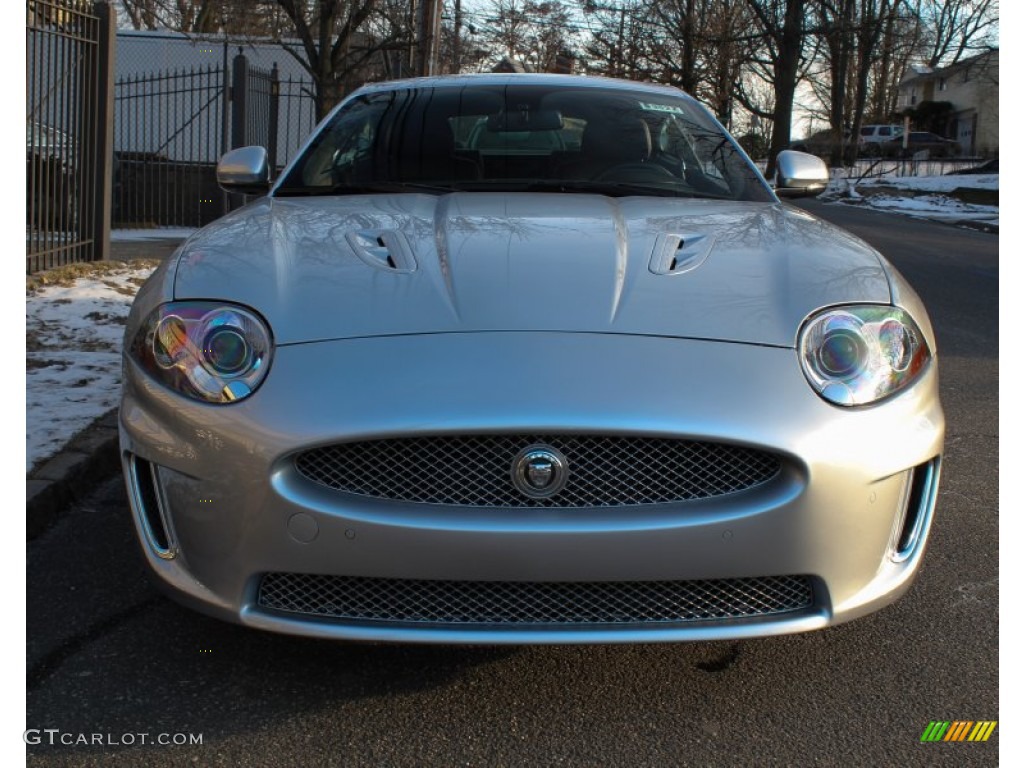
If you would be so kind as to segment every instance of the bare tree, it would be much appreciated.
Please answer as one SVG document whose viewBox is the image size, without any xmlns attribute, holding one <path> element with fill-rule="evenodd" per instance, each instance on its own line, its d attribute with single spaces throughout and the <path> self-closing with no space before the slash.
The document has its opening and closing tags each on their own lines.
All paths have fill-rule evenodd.
<svg viewBox="0 0 1024 768">
<path fill-rule="evenodd" d="M 751 53 L 750 13 L 745 0 L 634 0 L 617 5 L 605 5 L 589 0 L 584 0 L 583 9 L 590 23 L 590 39 L 586 47 L 590 71 L 632 79 L 652 80 L 677 86 L 709 104 L 722 122 L 728 124 L 731 120 L 735 89 Z"/>
<path fill-rule="evenodd" d="M 857 136 L 863 123 L 890 121 L 895 113 L 899 84 L 912 61 L 926 61 L 931 65 L 953 63 L 967 51 L 987 46 L 995 30 L 997 7 L 991 0 L 972 2 L 965 0 L 809 0 L 815 12 L 816 29 L 811 31 L 820 42 L 819 57 L 822 62 L 820 76 L 807 79 L 822 107 L 820 114 L 828 121 L 833 135 L 833 162 L 838 161 L 843 131 L 849 138 L 846 155 L 855 153 Z"/>
<path fill-rule="evenodd" d="M 871 67 L 871 62 L 877 58 L 878 50 L 890 17 L 897 13 L 898 0 L 860 0 L 859 15 L 856 20 L 855 37 L 856 56 L 853 101 L 852 107 L 851 146 L 852 154 L 856 153 L 857 142 L 869 98 Z"/>
<path fill-rule="evenodd" d="M 492 47 L 495 57 L 507 56 L 512 59 L 527 64 L 537 71 L 553 71 L 558 57 L 575 47 L 577 34 L 568 6 L 557 0 L 537 2 L 530 0 L 492 0 L 487 9 L 487 25 L 482 31 L 482 39 Z"/>
<path fill-rule="evenodd" d="M 372 36 L 367 31 L 379 0 L 276 0 L 290 21 L 298 41 L 296 45 L 282 39 L 281 46 L 300 63 L 313 79 L 318 118 L 324 116 L 354 84 L 350 78 L 380 52 L 394 44 L 395 39 Z"/>
<path fill-rule="evenodd" d="M 831 161 L 836 164 L 855 155 L 860 128 L 864 121 L 864 112 L 874 92 L 891 87 L 889 72 L 893 58 L 892 50 L 881 50 L 883 45 L 893 46 L 896 42 L 895 26 L 903 5 L 902 0 L 814 0 L 816 28 L 813 32 L 821 42 L 820 56 L 824 61 L 823 78 L 809 78 L 812 89 L 821 103 L 831 131 Z M 880 81 L 872 77 L 876 74 L 874 65 L 879 59 L 883 62 Z M 879 115 L 877 119 L 888 119 L 888 115 Z"/>
<path fill-rule="evenodd" d="M 252 37 L 280 35 L 284 19 L 274 0 L 120 0 L 120 8 L 134 29 L 167 29 L 190 34 L 206 35 L 224 32 L 230 35 Z"/>
<path fill-rule="evenodd" d="M 769 177 L 774 174 L 775 157 L 789 145 L 794 101 L 805 42 L 805 0 L 746 0 L 755 20 L 755 31 L 766 51 L 771 70 L 771 79 L 774 89 L 774 106 L 771 117 L 773 125 L 771 145 L 766 173 Z"/>
<path fill-rule="evenodd" d="M 121 8 L 135 30 L 156 30 L 161 24 L 160 13 L 161 9 L 159 0 L 120 0 Z"/>
<path fill-rule="evenodd" d="M 439 71 L 443 73 L 475 72 L 493 53 L 488 50 L 476 22 L 469 19 L 476 19 L 475 15 L 471 16 L 464 11 L 462 0 L 452 0 L 446 3 L 442 19 L 438 59 Z"/>
<path fill-rule="evenodd" d="M 894 0 L 891 5 L 891 11 L 885 18 L 878 55 L 871 62 L 871 81 L 873 85 L 869 114 L 872 122 L 886 122 L 896 110 L 899 92 L 898 86 L 915 56 L 922 38 L 922 20 L 916 8 L 911 6 L 908 0 Z"/>
<path fill-rule="evenodd" d="M 950 65 L 967 56 L 993 47 L 993 37 L 998 29 L 999 12 L 998 0 L 918 0 L 919 12 L 924 22 L 927 51 L 926 59 L 928 66 Z"/>
<path fill-rule="evenodd" d="M 485 38 L 496 50 L 496 56 L 507 56 L 513 59 L 525 57 L 531 26 L 527 12 L 528 0 L 493 0 L 488 8 L 489 15 L 487 19 L 489 25 L 485 32 Z"/>
<path fill-rule="evenodd" d="M 857 0 L 818 0 L 816 4 L 817 19 L 828 68 L 828 91 L 827 98 L 822 99 L 827 109 L 827 115 L 831 133 L 831 163 L 838 164 L 842 159 L 844 140 L 844 130 L 848 128 L 849 111 L 847 101 L 847 94 L 855 44 L 854 23 Z"/>
<path fill-rule="evenodd" d="M 588 70 L 594 74 L 629 79 L 651 80 L 651 50 L 654 31 L 648 12 L 650 0 L 619 0 L 619 4 L 601 3 L 592 0 L 581 0 L 580 4 L 588 30 L 587 40 L 584 47 Z"/>
<path fill-rule="evenodd" d="M 688 93 L 696 94 L 698 83 L 703 77 L 700 47 L 706 40 L 705 23 L 707 19 L 707 3 L 700 0 L 666 0 L 648 4 L 648 10 L 656 30 L 668 44 L 652 47 L 652 57 L 657 63 L 664 80 L 678 86 Z"/>
<path fill-rule="evenodd" d="M 746 35 L 752 22 L 750 11 L 744 0 L 718 0 L 714 5 L 706 26 L 707 44 L 707 56 L 710 63 L 706 78 L 707 91 L 697 94 L 711 104 L 719 120 L 731 129 L 733 125 L 733 106 L 736 100 L 736 92 L 744 70 L 749 65 L 752 54 L 752 43 Z"/>
</svg>

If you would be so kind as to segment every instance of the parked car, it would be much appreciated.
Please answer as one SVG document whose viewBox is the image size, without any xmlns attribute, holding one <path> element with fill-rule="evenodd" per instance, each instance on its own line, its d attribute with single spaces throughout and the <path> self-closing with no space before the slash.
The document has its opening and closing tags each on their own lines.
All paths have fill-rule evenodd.
<svg viewBox="0 0 1024 768">
<path fill-rule="evenodd" d="M 907 138 L 907 146 L 904 147 L 903 137 L 889 141 L 882 145 L 884 155 L 889 156 L 908 157 L 922 151 L 927 151 L 930 157 L 949 158 L 959 156 L 961 149 L 959 143 L 930 132 L 910 132 Z"/>
<path fill-rule="evenodd" d="M 587 77 L 491 74 L 384 82 L 363 87 L 344 100 L 272 185 L 264 149 L 243 147 L 223 157 L 217 176 L 227 191 L 267 194 L 199 231 L 153 274 L 136 298 L 126 328 L 120 443 L 135 529 L 148 566 L 171 595 L 196 609 L 255 628 L 323 638 L 446 643 L 597 643 L 747 638 L 823 628 L 881 609 L 907 590 L 921 562 L 933 515 L 943 448 L 935 338 L 922 302 L 881 254 L 852 235 L 781 202 L 757 169 L 704 106 L 672 87 Z M 778 157 L 778 195 L 814 193 L 828 180 L 822 161 L 788 150 Z M 480 126 L 502 134 L 581 128 L 580 143 L 511 140 L 501 163 L 501 141 L 475 141 L 491 154 L 457 145 L 454 126 Z"/>
<path fill-rule="evenodd" d="M 829 129 L 816 132 L 807 137 L 790 142 L 789 148 L 794 151 L 804 152 L 827 159 L 831 155 L 836 142 L 832 131 Z M 850 138 L 850 133 L 845 131 L 843 142 L 848 145 Z"/>
<path fill-rule="evenodd" d="M 904 131 L 903 126 L 897 124 L 875 125 L 862 125 L 858 139 L 858 148 L 859 154 L 871 156 L 880 154 L 882 144 L 901 138 Z"/>
</svg>

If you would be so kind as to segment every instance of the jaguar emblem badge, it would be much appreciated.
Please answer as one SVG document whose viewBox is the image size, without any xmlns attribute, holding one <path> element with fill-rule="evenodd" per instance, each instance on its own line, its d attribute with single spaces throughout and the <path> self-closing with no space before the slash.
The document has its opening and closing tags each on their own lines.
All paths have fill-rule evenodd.
<svg viewBox="0 0 1024 768">
<path fill-rule="evenodd" d="M 514 459 L 512 467 L 512 481 L 516 488 L 526 496 L 537 499 L 550 497 L 562 490 L 568 477 L 568 466 L 564 455 L 556 449 L 543 445 L 534 445 L 523 449 Z"/>
</svg>

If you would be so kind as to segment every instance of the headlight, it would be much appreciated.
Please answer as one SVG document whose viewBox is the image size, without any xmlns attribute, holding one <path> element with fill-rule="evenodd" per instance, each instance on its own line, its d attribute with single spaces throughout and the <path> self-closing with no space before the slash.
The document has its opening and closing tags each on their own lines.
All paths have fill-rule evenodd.
<svg viewBox="0 0 1024 768">
<path fill-rule="evenodd" d="M 798 344 L 801 363 L 805 374 L 814 389 L 825 399 L 836 404 L 847 406 L 869 404 L 903 389 L 913 381 L 931 358 L 931 353 L 917 325 L 905 311 L 894 307 L 863 305 L 828 309 L 811 317 L 802 328 Z"/>
<path fill-rule="evenodd" d="M 272 353 L 272 343 L 268 326 L 254 312 L 236 306 L 210 302 L 187 301 L 162 304 L 148 317 L 131 344 L 130 355 L 156 379 L 175 391 L 198 400 L 213 403 L 227 403 L 243 399 L 257 388 L 267 373 Z"/>
</svg>

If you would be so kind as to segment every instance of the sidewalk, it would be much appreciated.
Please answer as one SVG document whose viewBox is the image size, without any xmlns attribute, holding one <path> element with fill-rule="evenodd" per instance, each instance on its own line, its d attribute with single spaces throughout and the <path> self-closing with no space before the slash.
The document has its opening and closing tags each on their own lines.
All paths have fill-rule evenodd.
<svg viewBox="0 0 1024 768">
<path fill-rule="evenodd" d="M 48 354 L 38 340 L 54 332 L 52 318 L 40 319 L 38 333 L 27 336 L 29 351 L 27 368 L 53 370 L 56 378 L 66 367 L 71 378 L 82 377 L 73 383 L 41 382 L 46 394 L 63 392 L 68 405 L 62 406 L 58 400 L 43 408 L 51 417 L 55 410 L 64 407 L 72 424 L 85 423 L 57 453 L 37 464 L 26 476 L 27 536 L 31 540 L 52 523 L 58 512 L 72 502 L 85 498 L 99 482 L 109 478 L 119 467 L 116 408 L 106 408 L 110 402 L 116 402 L 116 391 L 107 392 L 103 398 L 96 398 L 85 385 L 71 393 L 90 377 L 104 384 L 96 357 L 102 355 L 107 368 L 118 365 L 119 351 L 105 352 L 97 351 L 111 335 L 118 339 L 131 296 L 126 296 L 118 308 L 103 307 L 87 315 L 99 331 L 104 324 L 107 338 L 94 340 L 83 353 L 68 349 L 51 354 L 57 361 L 40 361 L 32 355 Z M 175 233 L 176 237 L 161 237 L 153 233 L 144 239 L 112 239 L 110 261 L 129 262 L 141 259 L 164 260 L 172 254 L 184 239 L 184 233 Z M 40 425 L 32 422 L 34 396 L 29 387 L 28 430 L 39 429 Z M 72 303 L 70 299 L 58 299 L 54 303 L 66 306 Z"/>
<path fill-rule="evenodd" d="M 186 231 L 168 230 L 168 236 L 163 236 L 161 231 L 143 231 L 136 233 L 129 230 L 116 230 L 112 232 L 111 243 L 111 260 L 118 261 L 129 261 L 137 259 L 156 258 L 162 261 L 170 256 L 184 240 L 188 236 Z"/>
</svg>

